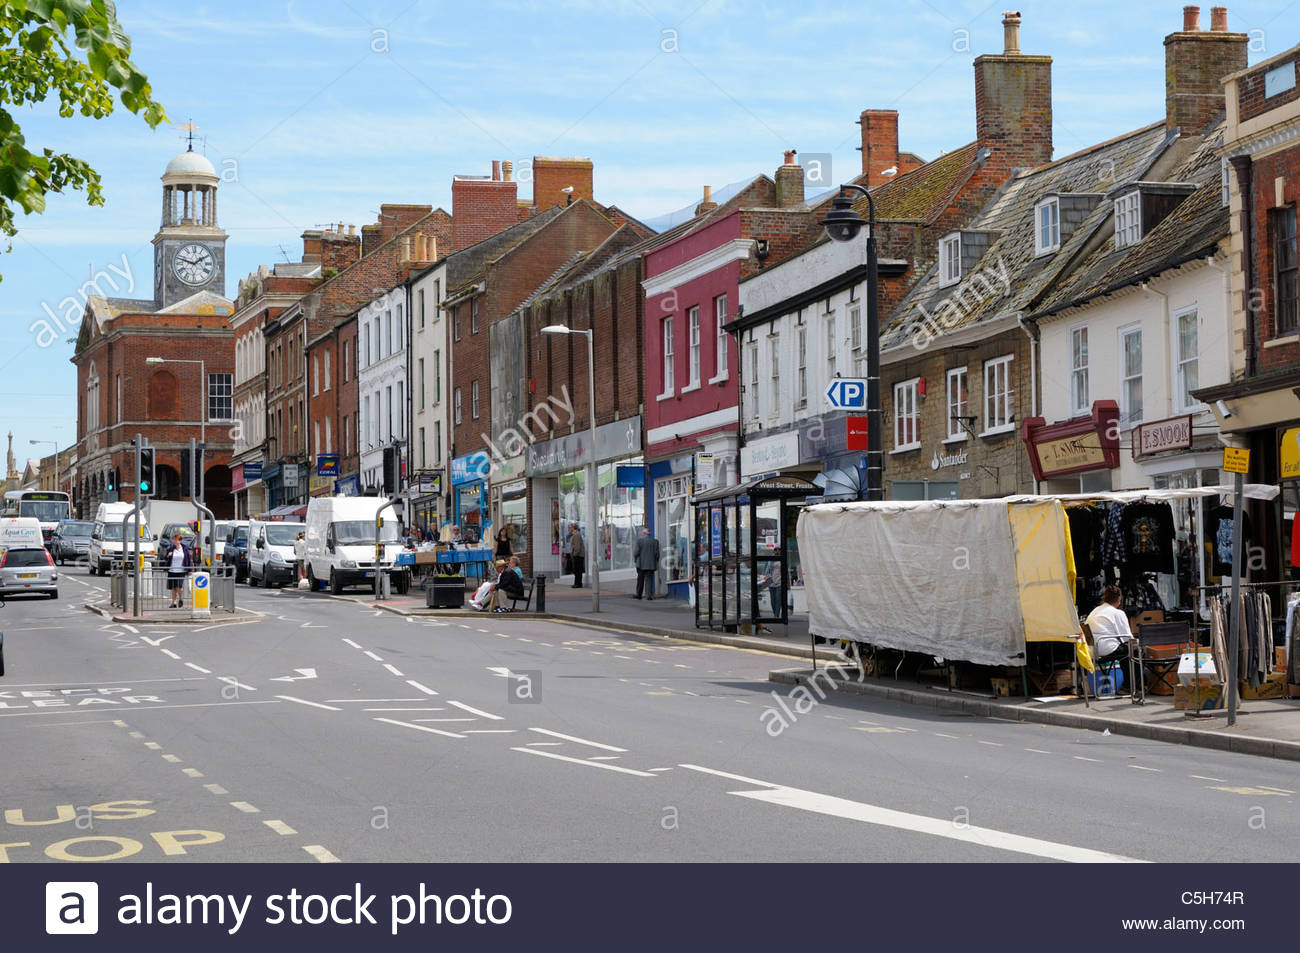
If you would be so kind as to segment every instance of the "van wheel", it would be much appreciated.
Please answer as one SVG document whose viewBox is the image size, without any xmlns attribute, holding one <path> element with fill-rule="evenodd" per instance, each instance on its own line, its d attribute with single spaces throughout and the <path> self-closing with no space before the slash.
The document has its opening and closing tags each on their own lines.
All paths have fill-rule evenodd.
<svg viewBox="0 0 1300 953">
<path fill-rule="evenodd" d="M 263 574 L 260 581 L 261 585 L 261 588 L 269 590 L 271 587 L 271 583 L 269 574 L 264 566 Z"/>
<path fill-rule="evenodd" d="M 49 594 L 51 599 L 57 600 L 59 596 L 57 589 Z"/>
<path fill-rule="evenodd" d="M 318 591 L 319 587 L 313 573 L 311 565 L 309 563 L 306 572 L 306 576 L 309 583 L 309 591 L 314 592 Z"/>
<path fill-rule="evenodd" d="M 330 592 L 334 595 L 339 595 L 343 591 L 334 568 L 330 568 L 329 584 Z"/>
</svg>

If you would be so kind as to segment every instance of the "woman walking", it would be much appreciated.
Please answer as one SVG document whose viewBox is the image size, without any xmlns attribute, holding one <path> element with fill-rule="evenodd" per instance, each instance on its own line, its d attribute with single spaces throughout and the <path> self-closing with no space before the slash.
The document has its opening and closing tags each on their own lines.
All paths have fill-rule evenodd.
<svg viewBox="0 0 1300 953">
<path fill-rule="evenodd" d="M 513 554 L 510 540 L 507 528 L 503 526 L 497 534 L 496 539 L 494 556 L 498 559 L 509 559 Z"/>
<path fill-rule="evenodd" d="M 169 608 L 183 608 L 185 578 L 192 567 L 192 560 L 189 552 L 184 545 L 182 536 L 178 533 L 173 536 L 172 546 L 164 555 L 164 563 L 167 567 L 167 576 L 170 599 Z"/>
</svg>

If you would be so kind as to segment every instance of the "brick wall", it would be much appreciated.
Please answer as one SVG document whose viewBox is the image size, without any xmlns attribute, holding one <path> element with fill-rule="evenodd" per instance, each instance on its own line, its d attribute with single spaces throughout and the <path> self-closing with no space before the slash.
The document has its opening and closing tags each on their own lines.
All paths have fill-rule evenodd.
<svg viewBox="0 0 1300 953">
<path fill-rule="evenodd" d="M 882 171 L 899 167 L 898 110 L 868 109 L 861 113 L 859 121 L 861 128 L 861 149 L 862 174 L 867 176 L 866 187 L 873 188 L 882 185 L 892 178 L 881 175 Z"/>
<path fill-rule="evenodd" d="M 1287 60 L 1273 64 L 1266 69 L 1261 69 L 1239 78 L 1237 82 L 1238 118 L 1242 123 L 1300 98 L 1300 51 L 1297 51 Z M 1296 74 L 1296 83 L 1292 89 L 1269 98 L 1265 98 L 1265 74 L 1288 64 Z"/>
<path fill-rule="evenodd" d="M 1256 160 L 1253 165 L 1253 181 L 1252 234 L 1255 253 L 1253 271 L 1256 289 L 1247 293 L 1248 312 L 1253 301 L 1259 305 L 1252 313 L 1254 323 L 1259 372 L 1280 371 L 1300 366 L 1300 340 L 1292 331 L 1286 338 L 1278 339 L 1276 288 L 1274 277 L 1275 255 L 1272 214 L 1280 208 L 1300 206 L 1300 146 L 1293 146 Z M 1277 179 L 1282 179 L 1281 206 L 1278 205 Z"/>
<path fill-rule="evenodd" d="M 517 182 L 478 178 L 455 177 L 452 183 L 453 217 L 451 250 L 460 250 L 492 236 L 518 223 Z"/>
<path fill-rule="evenodd" d="M 565 206 L 571 194 L 561 191 L 566 187 L 573 187 L 571 196 L 574 203 L 581 199 L 594 201 L 593 162 L 588 158 L 559 158 L 537 156 L 532 160 L 533 196 L 532 205 L 538 210 L 543 210 L 556 206 Z"/>
<path fill-rule="evenodd" d="M 994 151 L 991 161 L 998 164 L 1004 172 L 1013 167 L 1030 167 L 1050 162 L 1053 153 L 1051 86 L 1051 57 L 1020 55 L 983 55 L 974 60 L 977 139 Z"/>
<path fill-rule="evenodd" d="M 1166 127 L 1171 130 L 1177 126 L 1185 134 L 1199 134 L 1224 108 L 1222 80 L 1226 75 L 1246 68 L 1248 35 L 1216 31 L 1185 31 L 1171 34 L 1165 38 L 1166 82 Z"/>
</svg>

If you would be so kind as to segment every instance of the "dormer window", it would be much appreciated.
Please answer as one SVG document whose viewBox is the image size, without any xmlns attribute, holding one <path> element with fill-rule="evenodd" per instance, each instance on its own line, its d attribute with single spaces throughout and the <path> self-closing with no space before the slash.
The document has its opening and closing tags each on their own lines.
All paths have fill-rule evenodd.
<svg viewBox="0 0 1300 953">
<path fill-rule="evenodd" d="M 1142 238 L 1141 206 L 1141 194 L 1137 189 L 1119 197 L 1114 200 L 1114 243 L 1117 250 L 1137 243 Z"/>
<path fill-rule="evenodd" d="M 1043 255 L 1058 250 L 1060 246 L 1060 216 L 1059 201 L 1055 196 L 1037 203 L 1035 210 L 1035 255 Z"/>
<path fill-rule="evenodd" d="M 950 286 L 960 281 L 962 276 L 961 233 L 957 232 L 943 238 L 939 242 L 939 287 L 945 287 Z"/>
</svg>

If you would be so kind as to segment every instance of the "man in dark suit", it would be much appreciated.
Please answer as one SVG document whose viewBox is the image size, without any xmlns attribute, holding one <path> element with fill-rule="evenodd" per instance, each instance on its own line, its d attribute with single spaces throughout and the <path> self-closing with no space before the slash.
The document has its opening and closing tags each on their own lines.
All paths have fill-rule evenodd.
<svg viewBox="0 0 1300 953">
<path fill-rule="evenodd" d="M 647 599 L 654 600 L 655 576 L 660 560 L 660 542 L 650 535 L 648 528 L 643 527 L 634 549 L 634 560 L 637 571 L 637 584 L 635 598 L 640 600 L 644 589 Z"/>
</svg>

